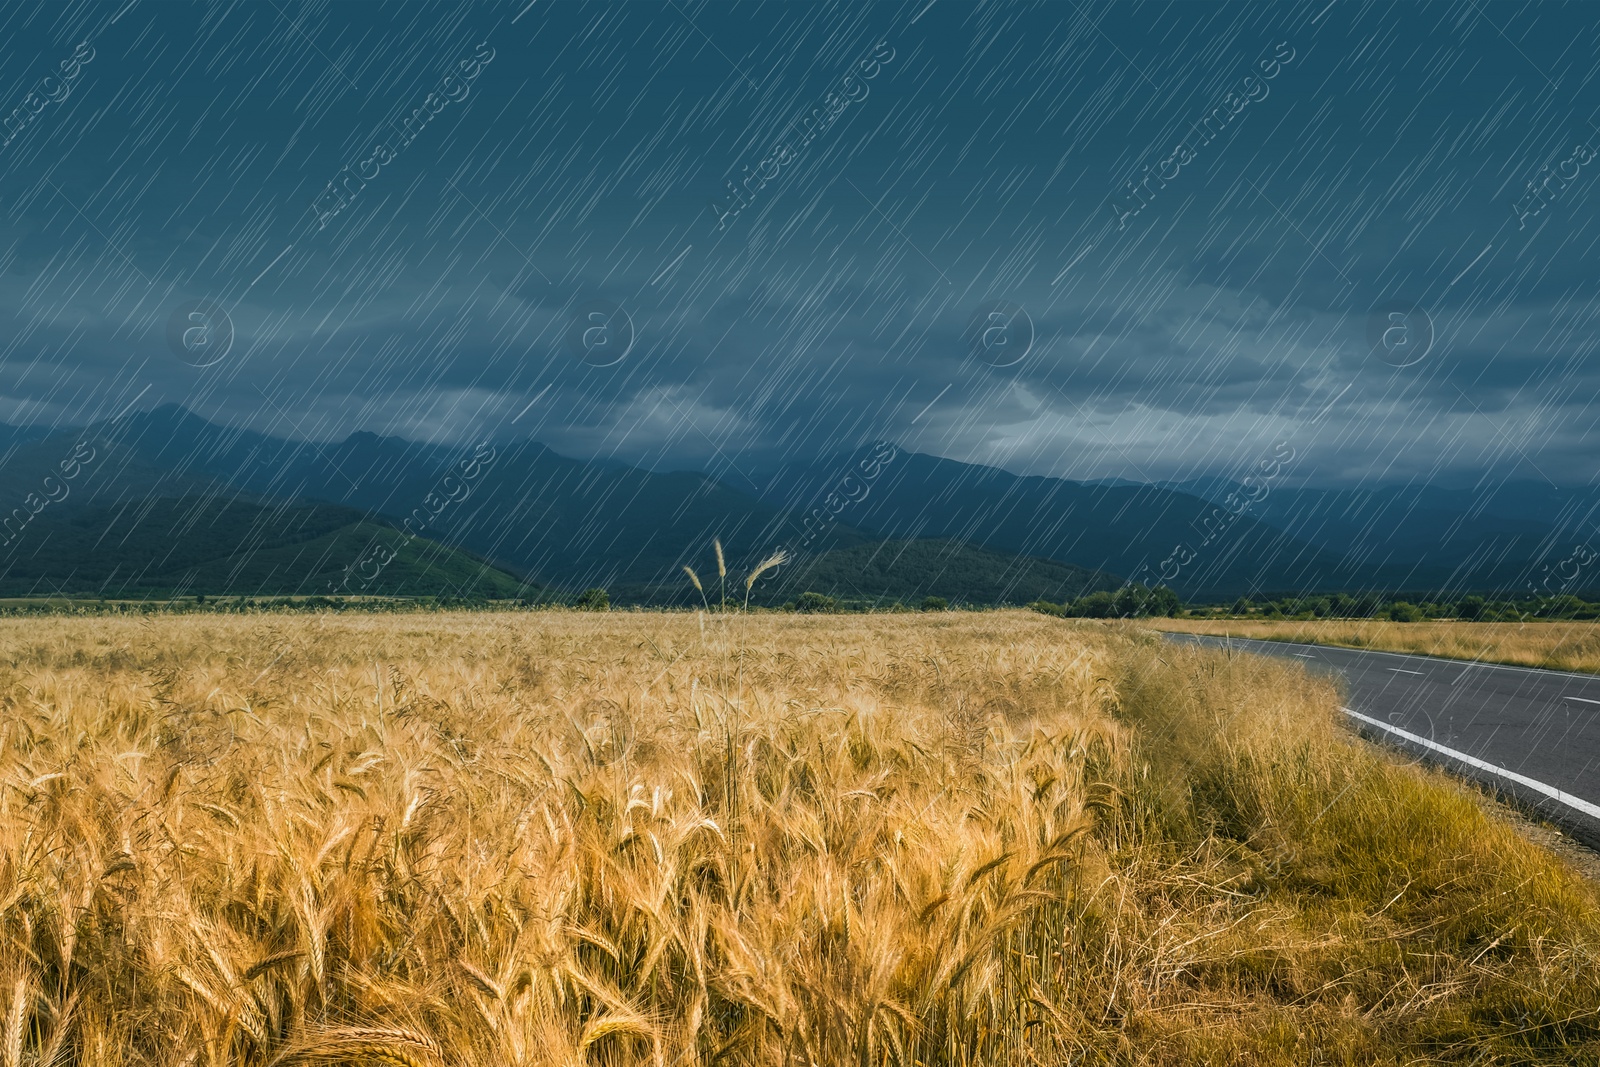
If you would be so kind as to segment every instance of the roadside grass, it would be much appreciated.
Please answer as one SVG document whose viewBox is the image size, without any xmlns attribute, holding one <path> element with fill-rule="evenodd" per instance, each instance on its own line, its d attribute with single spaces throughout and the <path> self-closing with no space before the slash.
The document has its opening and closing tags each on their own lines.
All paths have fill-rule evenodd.
<svg viewBox="0 0 1600 1067">
<path fill-rule="evenodd" d="M 1333 689 L 1291 664 L 1166 645 L 1138 626 L 1068 623 L 1015 611 L 878 616 L 608 614 L 196 617 L 0 621 L 0 1060 L 10 1065 L 595 1064 L 1336 1064 L 1600 1062 L 1600 897 L 1593 886 L 1466 787 L 1367 746 L 1340 725 Z"/>
<path fill-rule="evenodd" d="M 1287 1055 L 1283 1062 L 1309 1062 L 1299 1018 L 1350 1058 L 1322 1049 L 1329 1062 L 1387 1062 L 1380 1045 L 1399 1062 L 1594 1062 L 1600 1051 L 1600 1005 L 1593 990 L 1597 933 L 1594 888 L 1520 834 L 1515 821 L 1469 787 L 1356 741 L 1333 717 L 1334 693 L 1296 667 L 1254 658 L 1164 647 L 1155 653 L 1159 668 L 1134 663 L 1135 676 L 1122 678 L 1123 706 L 1145 743 L 1153 786 L 1144 791 L 1165 825 L 1149 839 L 1224 855 L 1232 842 L 1235 887 L 1261 901 L 1249 916 L 1256 930 L 1220 940 L 1216 954 L 1228 958 L 1210 983 L 1261 991 L 1268 1024 L 1258 1056 Z M 1188 1051 L 1197 1061 L 1230 1062 L 1222 1052 L 1236 1036 L 1201 1029 Z M 1303 699 L 1260 697 L 1278 687 L 1293 687 Z"/>
<path fill-rule="evenodd" d="M 1159 630 L 1257 639 L 1321 644 L 1581 672 L 1600 673 L 1600 625 L 1594 621 L 1532 620 L 1525 622 L 1438 621 L 1405 623 L 1383 620 L 1295 620 L 1154 618 L 1141 621 Z"/>
</svg>

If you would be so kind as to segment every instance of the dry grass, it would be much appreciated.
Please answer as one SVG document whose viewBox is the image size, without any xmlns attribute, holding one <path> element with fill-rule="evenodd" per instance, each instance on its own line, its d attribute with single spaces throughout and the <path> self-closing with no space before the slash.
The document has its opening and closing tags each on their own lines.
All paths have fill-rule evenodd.
<svg viewBox="0 0 1600 1067">
<path fill-rule="evenodd" d="M 1439 621 L 1412 623 L 1372 620 L 1199 620 L 1162 618 L 1146 621 L 1160 630 L 1332 645 L 1592 673 L 1600 673 L 1600 625 L 1593 621 L 1469 622 L 1463 621 Z"/>
<path fill-rule="evenodd" d="M 1291 665 L 1165 647 L 1143 633 L 1012 613 L 833 617 L 560 614 L 5 621 L 0 638 L 0 1067 L 76 1064 L 250 1065 L 797 1064 L 1264 1064 L 1597 1062 L 1600 910 L 1593 888 L 1459 786 L 1377 756 L 1335 725 L 1332 693 Z"/>
</svg>

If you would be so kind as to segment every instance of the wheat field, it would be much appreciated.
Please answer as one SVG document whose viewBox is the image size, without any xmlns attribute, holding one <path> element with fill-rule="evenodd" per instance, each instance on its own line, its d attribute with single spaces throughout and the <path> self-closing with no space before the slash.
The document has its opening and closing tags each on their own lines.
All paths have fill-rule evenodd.
<svg viewBox="0 0 1600 1067">
<path fill-rule="evenodd" d="M 1372 749 L 1342 731 L 1332 690 L 1290 665 L 1167 647 L 1135 628 L 1063 622 L 1027 612 L 821 617 L 554 612 L 351 617 L 266 615 L 0 621 L 0 1065 L 642 1065 L 1591 1063 L 1600 1060 L 1600 908 L 1593 887 L 1474 792 Z"/>
<path fill-rule="evenodd" d="M 1160 630 L 1260 639 L 1322 644 L 1600 674 L 1600 625 L 1591 620 L 1531 620 L 1524 622 L 1480 622 L 1449 620 L 1410 623 L 1365 619 L 1332 619 L 1278 620 L 1244 619 L 1220 620 L 1163 618 L 1144 621 Z"/>
</svg>

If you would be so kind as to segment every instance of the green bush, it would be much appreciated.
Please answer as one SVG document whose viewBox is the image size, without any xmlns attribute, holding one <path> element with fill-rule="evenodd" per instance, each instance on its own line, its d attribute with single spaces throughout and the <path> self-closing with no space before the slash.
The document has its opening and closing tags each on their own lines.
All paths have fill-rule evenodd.
<svg viewBox="0 0 1600 1067">
<path fill-rule="evenodd" d="M 1165 585 L 1160 585 L 1151 591 L 1145 602 L 1144 609 L 1146 614 L 1174 617 L 1183 609 L 1181 600 L 1175 592 Z"/>
<path fill-rule="evenodd" d="M 1079 598 L 1072 604 L 1072 614 L 1083 617 L 1092 618 L 1103 618 L 1110 617 L 1114 611 L 1114 601 L 1112 593 L 1105 591 L 1099 591 Z"/>
<path fill-rule="evenodd" d="M 606 589 L 601 587 L 593 587 L 584 591 L 577 599 L 574 606 L 579 609 L 585 610 L 608 611 L 610 606 L 609 595 Z"/>
<path fill-rule="evenodd" d="M 833 597 L 818 593 L 809 591 L 801 594 L 795 602 L 794 610 L 801 613 L 835 613 L 838 609 L 838 601 Z"/>
<path fill-rule="evenodd" d="M 1570 594 L 1561 594 L 1543 600 L 1536 612 L 1540 617 L 1549 618 L 1573 618 L 1587 607 L 1584 601 L 1577 597 Z"/>
<path fill-rule="evenodd" d="M 947 600 L 942 597 L 929 595 L 922 599 L 920 606 L 921 611 L 944 611 L 948 610 L 949 605 Z"/>
<path fill-rule="evenodd" d="M 1417 622 L 1423 620 L 1423 612 L 1418 606 L 1405 601 L 1396 601 L 1390 605 L 1386 616 L 1392 621 L 1401 622 Z"/>
<path fill-rule="evenodd" d="M 1085 610 L 1080 613 L 1093 617 L 1105 617 L 1097 614 L 1101 609 L 1101 602 L 1097 598 L 1102 595 L 1110 596 L 1108 615 L 1123 618 L 1154 616 L 1175 616 L 1181 608 L 1181 601 L 1171 589 L 1163 585 L 1152 589 L 1141 582 L 1123 586 L 1113 594 L 1094 594 L 1081 600 Z"/>
</svg>

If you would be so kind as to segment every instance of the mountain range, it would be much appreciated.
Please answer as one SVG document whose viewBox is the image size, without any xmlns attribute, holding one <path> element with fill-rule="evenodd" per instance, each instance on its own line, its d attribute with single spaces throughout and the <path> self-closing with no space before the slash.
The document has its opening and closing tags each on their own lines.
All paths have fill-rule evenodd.
<svg viewBox="0 0 1600 1067">
<path fill-rule="evenodd" d="M 1280 592 L 1380 590 L 1577 592 L 1600 586 L 1582 549 L 1600 503 L 1597 491 L 1512 482 L 1477 491 L 1398 486 L 1367 490 L 1296 488 L 1216 479 L 1178 483 L 1079 482 L 1010 472 L 901 450 L 881 443 L 759 472 L 740 488 L 697 472 L 659 471 L 565 457 L 531 440 L 445 447 L 359 431 L 338 442 L 295 441 L 216 424 L 170 404 L 79 429 L 0 428 L 0 594 L 126 595 L 348 593 L 542 598 L 602 585 L 620 602 L 698 603 L 684 567 L 715 577 L 714 539 L 725 545 L 734 592 L 757 561 L 782 548 L 794 557 L 751 589 L 753 603 L 775 603 L 808 589 L 853 599 L 910 601 L 931 594 L 976 604 L 1064 600 L 1132 578 L 1167 583 L 1188 599 Z"/>
</svg>

